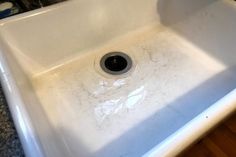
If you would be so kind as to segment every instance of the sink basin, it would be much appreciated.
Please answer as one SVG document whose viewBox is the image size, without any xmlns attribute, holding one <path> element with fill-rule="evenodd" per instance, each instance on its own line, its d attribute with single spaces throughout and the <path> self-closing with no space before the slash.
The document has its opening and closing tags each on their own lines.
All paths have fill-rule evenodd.
<svg viewBox="0 0 236 157">
<path fill-rule="evenodd" d="M 236 3 L 231 0 L 123 0 L 86 0 L 72 0 L 5 19 L 0 22 L 0 61 L 1 79 L 15 124 L 25 151 L 26 155 L 30 157 L 124 157 L 175 156 L 226 117 L 236 111 L 236 57 L 235 53 Z M 111 52 L 121 52 L 130 57 L 132 64 L 129 70 L 122 74 L 113 75 L 102 70 L 101 61 L 102 57 Z"/>
</svg>

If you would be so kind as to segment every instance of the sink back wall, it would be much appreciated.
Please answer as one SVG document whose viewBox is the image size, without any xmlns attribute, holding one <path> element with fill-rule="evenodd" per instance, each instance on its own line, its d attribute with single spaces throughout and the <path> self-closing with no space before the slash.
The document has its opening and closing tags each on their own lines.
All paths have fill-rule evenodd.
<svg viewBox="0 0 236 157">
<path fill-rule="evenodd" d="M 17 52 L 18 59 L 21 61 L 21 65 L 30 73 L 32 74 L 43 71 L 54 66 L 58 65 L 66 60 L 72 59 L 80 54 L 80 52 L 92 50 L 107 42 L 114 39 L 119 36 L 126 34 L 132 30 L 136 30 L 139 28 L 151 25 L 154 23 L 159 23 L 159 17 L 156 10 L 157 0 L 148 0 L 152 3 L 146 3 L 146 1 L 138 0 L 119 0 L 121 1 L 113 0 L 90 0 L 86 1 L 82 0 L 74 1 L 74 5 L 64 3 L 63 8 L 59 5 L 55 8 L 53 12 L 50 12 L 50 8 L 38 15 L 35 15 L 34 18 L 28 17 L 21 21 L 12 23 L 10 22 L 6 24 L 1 28 L 1 32 L 5 38 L 9 41 L 9 47 L 14 47 L 14 51 Z M 29 64 L 33 65 L 31 67 L 27 66 Z"/>
</svg>

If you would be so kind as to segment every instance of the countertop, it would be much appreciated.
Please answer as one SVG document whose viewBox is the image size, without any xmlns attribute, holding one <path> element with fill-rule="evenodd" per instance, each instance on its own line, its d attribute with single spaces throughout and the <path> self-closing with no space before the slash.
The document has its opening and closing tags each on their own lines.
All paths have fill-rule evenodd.
<svg viewBox="0 0 236 157">
<path fill-rule="evenodd" d="M 13 123 L 11 115 L 8 108 L 7 104 L 1 85 L 0 86 L 0 157 L 24 157 L 24 153 L 19 139 Z"/>
</svg>

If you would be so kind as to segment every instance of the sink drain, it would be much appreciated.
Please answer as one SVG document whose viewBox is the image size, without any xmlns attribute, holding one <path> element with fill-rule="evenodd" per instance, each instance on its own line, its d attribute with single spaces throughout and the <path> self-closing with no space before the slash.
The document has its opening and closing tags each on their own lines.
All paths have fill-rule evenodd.
<svg viewBox="0 0 236 157">
<path fill-rule="evenodd" d="M 122 52 L 110 52 L 102 57 L 100 61 L 100 65 L 104 72 L 114 75 L 118 75 L 123 74 L 127 72 L 131 69 L 132 65 L 132 61 L 130 57 L 126 54 Z"/>
</svg>

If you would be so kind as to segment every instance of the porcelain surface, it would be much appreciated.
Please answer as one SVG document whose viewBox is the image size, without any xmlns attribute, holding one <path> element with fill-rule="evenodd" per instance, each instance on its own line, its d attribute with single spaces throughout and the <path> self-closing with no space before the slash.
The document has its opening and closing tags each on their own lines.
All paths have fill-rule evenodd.
<svg viewBox="0 0 236 157">
<path fill-rule="evenodd" d="M 72 0 L 48 7 L 6 19 L 0 22 L 0 61 L 1 79 L 17 129 L 27 156 L 32 157 L 74 157 L 78 156 L 89 157 L 138 157 L 142 156 L 147 157 L 157 156 L 170 157 L 176 155 L 218 123 L 236 110 L 236 66 L 235 43 L 236 38 L 235 27 L 236 6 L 235 2 L 228 0 L 124 0 L 117 1 L 113 0 Z M 115 51 L 123 52 L 130 56 L 133 62 L 133 66 L 127 73 L 120 75 L 111 75 L 104 72 L 100 66 L 100 60 L 105 54 Z"/>
</svg>

